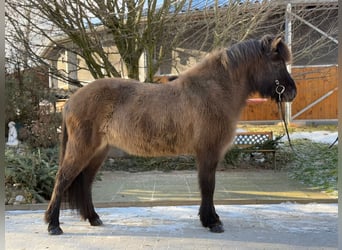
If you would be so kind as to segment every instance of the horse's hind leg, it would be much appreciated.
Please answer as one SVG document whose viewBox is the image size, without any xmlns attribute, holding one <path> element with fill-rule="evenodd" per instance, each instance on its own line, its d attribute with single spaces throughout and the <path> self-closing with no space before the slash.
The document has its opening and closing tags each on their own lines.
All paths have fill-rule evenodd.
<svg viewBox="0 0 342 250">
<path fill-rule="evenodd" d="M 199 183 L 201 194 L 201 202 L 199 214 L 203 226 L 209 228 L 211 232 L 220 233 L 224 231 L 222 223 L 219 218 L 215 210 L 213 198 L 214 194 L 215 186 L 215 175 L 216 169 L 218 162 L 218 158 L 214 157 L 210 158 L 210 153 L 207 155 L 202 155 L 197 157 L 198 165 L 199 179 Z"/>
<path fill-rule="evenodd" d="M 58 235 L 63 233 L 63 232 L 59 225 L 60 225 L 59 219 L 60 209 L 62 198 L 65 192 L 69 187 L 80 172 L 82 168 L 73 169 L 74 164 L 71 164 L 69 160 L 65 159 L 62 164 L 58 170 L 54 187 L 50 202 L 47 209 L 45 213 L 45 220 L 48 224 L 49 222 L 48 229 L 49 234 L 54 235 Z"/>
<path fill-rule="evenodd" d="M 58 171 L 54 188 L 50 202 L 48 208 L 45 213 L 45 220 L 48 224 L 49 222 L 48 229 L 49 234 L 54 235 L 59 235 L 63 233 L 63 232 L 59 225 L 60 225 L 59 218 L 61 202 L 63 194 L 65 190 L 68 185 L 68 183 L 67 179 L 63 178 L 63 174 L 59 171 Z"/>
<path fill-rule="evenodd" d="M 68 142 L 68 146 L 57 173 L 54 188 L 50 202 L 47 209 L 45 213 L 45 220 L 48 224 L 48 230 L 49 234 L 54 235 L 58 235 L 64 233 L 60 227 L 59 217 L 60 211 L 61 202 L 66 193 L 68 194 L 69 203 L 72 208 L 80 208 L 79 204 L 84 204 L 81 198 L 86 197 L 82 195 L 84 191 L 83 189 L 85 185 L 83 169 L 90 163 L 92 155 L 96 148 L 96 146 L 92 147 L 86 147 L 83 151 L 79 150 L 78 153 L 74 153 L 67 149 L 70 148 L 76 149 L 78 147 Z M 79 152 L 83 152 L 82 154 Z"/>
<path fill-rule="evenodd" d="M 106 157 L 108 152 L 108 147 L 104 148 L 95 154 L 95 155 L 91 160 L 83 172 L 82 172 L 84 180 L 83 191 L 82 198 L 82 204 L 80 207 L 80 213 L 83 219 L 88 219 L 92 226 L 98 226 L 103 224 L 98 215 L 95 211 L 92 199 L 92 194 L 91 190 L 92 184 L 99 169 Z"/>
</svg>

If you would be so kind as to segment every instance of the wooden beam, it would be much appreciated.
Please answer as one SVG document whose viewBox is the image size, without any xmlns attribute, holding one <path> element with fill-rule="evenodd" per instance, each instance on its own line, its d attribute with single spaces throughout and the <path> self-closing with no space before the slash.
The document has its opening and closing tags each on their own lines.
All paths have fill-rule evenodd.
<svg viewBox="0 0 342 250">
<path fill-rule="evenodd" d="M 311 28 L 315 30 L 332 41 L 337 44 L 338 44 L 338 40 L 328 34 L 314 25 L 297 15 L 291 12 L 289 13 L 297 19 L 309 26 Z"/>
<path fill-rule="evenodd" d="M 286 1 L 285 2 L 285 3 L 300 4 L 323 4 L 336 3 L 337 5 L 338 1 L 339 0 L 288 0 Z"/>
</svg>

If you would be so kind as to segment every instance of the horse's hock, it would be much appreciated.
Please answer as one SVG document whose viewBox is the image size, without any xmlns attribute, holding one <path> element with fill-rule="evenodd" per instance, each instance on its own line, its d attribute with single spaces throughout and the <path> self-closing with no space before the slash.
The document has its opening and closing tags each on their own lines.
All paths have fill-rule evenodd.
<svg viewBox="0 0 342 250">
<path fill-rule="evenodd" d="M 237 133 L 234 141 L 234 145 L 242 151 L 247 152 L 254 153 L 252 152 L 268 153 L 272 153 L 273 155 L 273 166 L 275 170 L 276 168 L 276 148 L 272 143 L 268 143 L 273 141 L 273 133 L 272 131 L 269 131 L 265 132 L 243 132 Z"/>
</svg>

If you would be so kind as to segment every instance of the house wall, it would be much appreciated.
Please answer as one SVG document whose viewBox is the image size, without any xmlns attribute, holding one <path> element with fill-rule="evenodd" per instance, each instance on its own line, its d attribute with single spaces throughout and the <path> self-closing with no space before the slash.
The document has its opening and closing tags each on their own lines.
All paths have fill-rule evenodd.
<svg viewBox="0 0 342 250">
<path fill-rule="evenodd" d="M 65 76 L 69 75 L 68 76 L 79 81 L 83 84 L 87 84 L 95 79 L 94 78 L 89 70 L 87 65 L 85 61 L 81 56 L 70 53 L 63 50 L 57 55 L 57 59 L 54 59 L 54 64 L 55 64 L 60 73 Z M 121 77 L 126 78 L 128 74 L 127 69 L 122 60 L 117 50 L 116 46 L 111 45 L 107 43 L 105 50 L 106 53 L 108 53 L 108 57 L 114 67 L 118 70 L 121 75 Z M 56 87 L 62 89 L 68 89 L 69 87 L 66 81 L 59 78 L 58 80 L 56 79 L 54 84 L 50 84 Z M 105 71 L 102 72 L 105 74 Z"/>
<path fill-rule="evenodd" d="M 84 84 L 88 83 L 94 80 L 94 79 L 90 72 L 87 68 L 88 68 L 86 64 L 84 59 L 79 56 L 77 57 L 78 63 L 78 68 L 77 75 L 77 79 Z"/>
</svg>

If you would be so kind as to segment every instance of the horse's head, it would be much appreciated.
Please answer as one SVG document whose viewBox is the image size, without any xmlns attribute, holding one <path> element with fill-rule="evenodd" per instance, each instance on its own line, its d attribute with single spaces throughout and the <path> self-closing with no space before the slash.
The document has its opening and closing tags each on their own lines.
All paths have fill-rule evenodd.
<svg viewBox="0 0 342 250">
<path fill-rule="evenodd" d="M 259 41 L 261 46 L 262 58 L 261 63 L 258 67 L 259 71 L 257 81 L 259 85 L 258 90 L 263 96 L 267 96 L 278 102 L 281 101 L 291 101 L 295 98 L 296 94 L 296 86 L 294 81 L 290 75 L 287 69 L 286 63 L 291 60 L 291 55 L 290 51 L 287 46 L 282 40 L 283 39 L 279 36 L 276 37 L 269 35 L 265 36 Z"/>
</svg>

